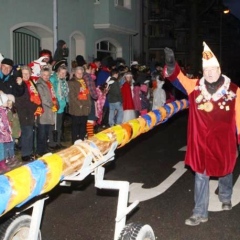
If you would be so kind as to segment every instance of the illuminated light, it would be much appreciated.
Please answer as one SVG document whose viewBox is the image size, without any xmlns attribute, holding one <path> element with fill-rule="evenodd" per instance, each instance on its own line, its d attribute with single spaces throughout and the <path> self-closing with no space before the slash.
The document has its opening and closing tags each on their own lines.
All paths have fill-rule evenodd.
<svg viewBox="0 0 240 240">
<path fill-rule="evenodd" d="M 227 14 L 231 12 L 229 11 L 231 10 L 227 9 L 222 12 L 225 14 Z"/>
</svg>

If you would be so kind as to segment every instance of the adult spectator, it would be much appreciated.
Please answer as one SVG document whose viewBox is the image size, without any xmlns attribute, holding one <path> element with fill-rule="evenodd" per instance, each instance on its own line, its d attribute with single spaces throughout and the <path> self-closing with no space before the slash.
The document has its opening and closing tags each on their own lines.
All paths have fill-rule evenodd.
<svg viewBox="0 0 240 240">
<path fill-rule="evenodd" d="M 77 66 L 84 67 L 85 67 L 87 63 L 86 62 L 83 56 L 81 55 L 77 55 L 76 58 L 76 62 Z"/>
<path fill-rule="evenodd" d="M 101 68 L 99 72 L 98 73 L 96 81 L 96 85 L 99 86 L 104 86 L 107 80 L 110 76 L 110 72 L 112 68 L 113 64 L 114 61 L 112 57 L 105 57 L 101 62 Z M 102 127 L 105 128 L 109 126 L 108 120 L 109 116 L 109 107 L 108 96 L 107 96 L 104 104 L 103 111 L 102 123 Z"/>
<path fill-rule="evenodd" d="M 41 156 L 49 151 L 47 142 L 49 137 L 50 133 L 51 126 L 55 124 L 55 115 L 58 109 L 56 96 L 55 93 L 54 89 L 50 81 L 51 70 L 48 68 L 43 68 L 41 71 L 41 76 L 37 82 L 36 86 L 42 100 L 43 112 L 38 118 L 37 141 L 37 154 Z"/>
<path fill-rule="evenodd" d="M 0 91 L 4 92 L 6 94 L 11 94 L 15 96 L 16 97 L 18 97 L 24 94 L 24 90 L 25 90 L 24 86 L 22 82 L 22 78 L 20 76 L 16 77 L 12 75 L 11 74 L 13 66 L 13 60 L 6 58 L 4 58 L 1 63 L 0 72 Z"/>
<path fill-rule="evenodd" d="M 68 81 L 69 91 L 69 114 L 71 115 L 72 121 L 72 128 L 71 133 L 72 139 L 72 143 L 79 139 L 84 140 L 84 139 L 86 135 L 86 127 L 88 116 L 91 110 L 91 102 L 90 97 L 89 90 L 86 83 L 84 79 L 83 80 L 84 68 L 82 67 L 76 67 L 74 70 L 74 74 L 72 78 Z"/>
<path fill-rule="evenodd" d="M 59 40 L 57 43 L 57 50 L 56 48 L 53 58 L 52 66 L 53 65 L 57 62 L 59 61 L 67 58 L 69 54 L 69 50 L 65 41 L 63 40 Z"/>
<path fill-rule="evenodd" d="M 50 56 L 47 54 L 43 54 L 43 55 L 38 58 L 39 59 L 34 60 L 27 65 L 31 68 L 31 80 L 35 81 L 33 82 L 35 83 L 37 82 L 40 76 L 41 70 L 43 67 L 47 67 L 50 68 L 50 66 L 49 62 Z"/>
<path fill-rule="evenodd" d="M 50 130 L 49 142 L 49 146 L 53 148 L 58 149 L 64 148 L 60 141 L 62 132 L 63 116 L 65 108 L 68 102 L 68 96 L 69 90 L 68 85 L 66 79 L 67 72 L 67 68 L 64 66 L 60 66 L 57 68 L 57 72 L 53 74 L 50 78 L 50 82 L 52 83 L 56 96 L 58 103 L 58 110 L 56 114 L 56 118 L 55 127 L 57 131 L 57 135 L 56 139 L 54 139 L 53 132 L 53 125 L 51 125 Z"/>
<path fill-rule="evenodd" d="M 96 75 L 95 77 L 95 72 L 97 68 L 97 67 L 94 63 L 91 63 L 87 64 L 83 77 L 87 85 L 87 87 L 89 90 L 89 91 L 91 98 L 91 111 L 88 116 L 87 127 L 87 133 L 88 137 L 89 137 L 93 136 L 94 132 L 94 128 L 96 120 L 97 120 L 95 107 L 95 103 L 98 98 L 98 96 L 95 83 Z"/>
<path fill-rule="evenodd" d="M 21 156 L 23 161 L 30 161 L 34 159 L 34 155 L 36 144 L 36 131 L 35 127 L 36 123 L 35 120 L 37 116 L 42 114 L 41 98 L 34 83 L 31 79 L 31 70 L 29 66 L 25 65 L 21 67 L 21 72 L 25 90 L 23 95 L 15 98 L 15 104 L 17 109 L 21 109 L 18 112 L 21 130 L 20 147 L 21 145 Z"/>
<path fill-rule="evenodd" d="M 109 125 L 112 126 L 117 124 L 121 124 L 123 119 L 123 115 L 122 98 L 119 81 L 118 80 L 118 71 L 117 69 L 113 69 L 111 72 L 111 77 L 109 81 L 109 84 L 111 80 L 113 83 L 110 84 L 108 94 L 109 106 Z"/>
</svg>

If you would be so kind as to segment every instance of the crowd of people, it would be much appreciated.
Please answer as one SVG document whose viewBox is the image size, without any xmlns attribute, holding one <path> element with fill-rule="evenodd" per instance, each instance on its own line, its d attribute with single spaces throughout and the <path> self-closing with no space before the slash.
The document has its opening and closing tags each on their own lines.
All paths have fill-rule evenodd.
<svg viewBox="0 0 240 240">
<path fill-rule="evenodd" d="M 153 72 L 146 65 L 139 65 L 137 61 L 133 61 L 128 67 L 123 59 L 117 60 L 109 56 L 101 60 L 95 59 L 89 63 L 79 54 L 71 64 L 71 71 L 68 71 L 68 49 L 65 41 L 59 40 L 53 58 L 51 51 L 45 49 L 41 51 L 38 59 L 24 65 L 15 66 L 13 60 L 0 56 L 0 63 L 0 145 L 2 149 L 0 159 L 0 173 L 18 165 L 21 161 L 15 157 L 15 146 L 17 142 L 20 147 L 22 161 L 28 162 L 51 151 L 65 148 L 61 143 L 64 133 L 64 122 L 65 116 L 70 116 L 71 122 L 71 139 L 72 143 L 79 139 L 83 140 L 92 136 L 96 132 L 108 127 L 128 121 L 144 114 L 153 109 L 163 106 L 166 102 L 175 100 L 170 91 L 166 91 L 162 88 L 165 82 L 160 64 L 156 64 Z"/>
</svg>

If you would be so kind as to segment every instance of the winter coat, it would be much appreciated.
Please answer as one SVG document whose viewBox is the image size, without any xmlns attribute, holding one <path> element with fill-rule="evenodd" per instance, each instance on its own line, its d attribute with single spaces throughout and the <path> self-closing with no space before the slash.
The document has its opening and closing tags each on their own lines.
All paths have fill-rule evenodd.
<svg viewBox="0 0 240 240">
<path fill-rule="evenodd" d="M 67 56 L 68 58 L 69 53 L 69 49 L 67 48 L 63 48 L 63 45 L 67 43 L 66 42 L 62 40 L 59 40 L 57 43 L 57 48 L 54 54 L 53 60 L 56 61 L 56 62 L 66 58 Z"/>
<path fill-rule="evenodd" d="M 134 85 L 133 92 L 134 97 L 133 95 L 133 100 L 136 112 L 137 111 L 141 111 L 142 109 L 141 105 L 140 92 L 141 92 L 140 90 L 140 86 L 136 85 L 135 87 Z"/>
<path fill-rule="evenodd" d="M 88 116 L 90 112 L 91 108 L 91 105 L 90 94 L 87 94 L 87 98 L 86 100 L 82 100 L 78 99 L 79 91 L 80 93 L 81 84 L 76 78 L 72 78 L 72 79 L 68 81 L 69 91 L 69 114 L 76 116 Z"/>
<path fill-rule="evenodd" d="M 35 118 L 34 114 L 37 109 L 38 105 L 30 101 L 30 95 L 27 88 L 27 85 L 24 83 L 25 90 L 23 95 L 15 98 L 15 105 L 17 109 L 20 123 L 21 126 L 33 126 L 34 124 Z"/>
<path fill-rule="evenodd" d="M 123 102 L 122 101 L 122 96 L 121 94 L 120 85 L 117 79 L 113 77 L 111 77 L 110 80 L 114 80 L 114 83 L 110 84 L 108 94 L 108 99 L 109 103 Z"/>
<path fill-rule="evenodd" d="M 20 136 L 21 130 L 20 125 L 19 118 L 17 113 L 14 113 L 9 109 L 7 114 L 10 125 L 12 132 L 12 137 L 15 138 L 19 138 Z"/>
<path fill-rule="evenodd" d="M 153 103 L 152 110 L 156 109 L 163 106 L 166 102 L 166 94 L 164 89 L 162 89 L 162 87 L 164 83 L 164 81 L 162 81 L 156 80 L 157 84 L 157 89 L 156 87 L 153 91 Z"/>
<path fill-rule="evenodd" d="M 18 83 L 17 85 L 16 78 L 12 75 L 4 76 L 2 72 L 0 70 L 0 90 L 2 91 L 6 94 L 11 94 L 15 96 L 16 97 L 22 96 L 24 93 L 25 88 L 23 83 L 19 85 Z"/>
<path fill-rule="evenodd" d="M 68 101 L 68 96 L 69 90 L 67 82 L 65 79 L 58 79 L 57 75 L 55 72 L 50 78 L 50 82 L 52 83 L 56 96 L 58 103 L 58 109 L 57 113 L 59 113 L 59 114 L 64 112 L 66 105 Z"/>
<path fill-rule="evenodd" d="M 38 123 L 43 124 L 48 124 L 53 125 L 55 122 L 55 114 L 52 110 L 52 108 L 54 105 L 52 99 L 51 93 L 46 82 L 41 78 L 40 77 L 36 84 L 38 92 L 39 92 L 42 102 L 42 106 L 44 111 L 42 115 L 38 117 Z"/>
<path fill-rule="evenodd" d="M 7 113 L 7 109 L 4 107 L 0 106 L 0 143 L 11 142 L 12 140 L 12 133 L 10 125 L 8 120 Z M 2 160 L 1 158 L 0 160 Z"/>
</svg>

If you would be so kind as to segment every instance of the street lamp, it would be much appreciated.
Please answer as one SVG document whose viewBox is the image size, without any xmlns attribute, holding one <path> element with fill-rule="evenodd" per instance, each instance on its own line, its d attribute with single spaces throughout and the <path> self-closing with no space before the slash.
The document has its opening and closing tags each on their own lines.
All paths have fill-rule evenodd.
<svg viewBox="0 0 240 240">
<path fill-rule="evenodd" d="M 224 9 L 226 10 L 220 11 L 220 26 L 219 41 L 219 59 L 221 65 L 222 55 L 222 38 L 223 22 L 223 14 L 227 14 L 231 12 L 230 11 L 229 9 Z"/>
</svg>

